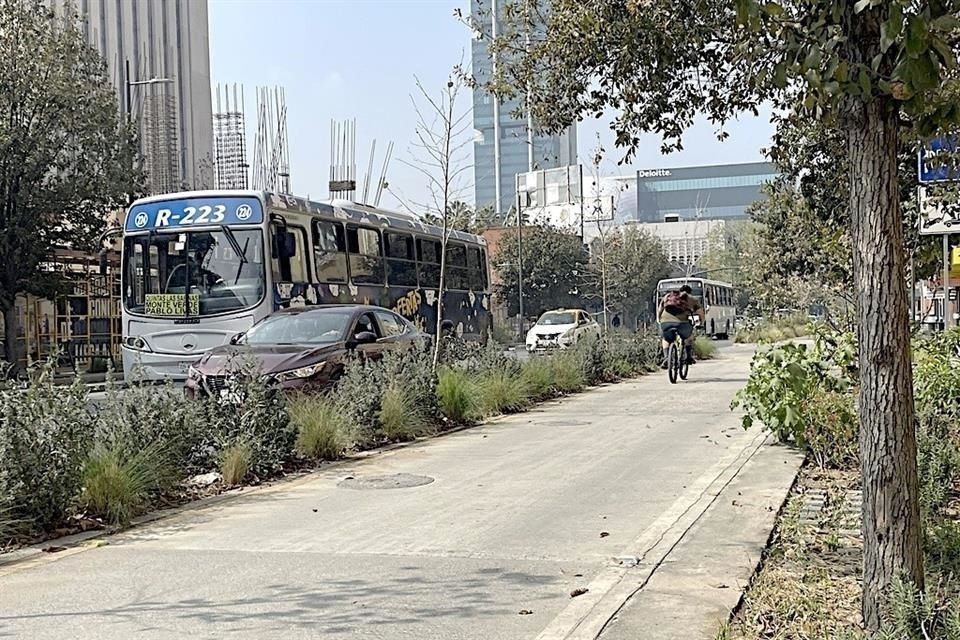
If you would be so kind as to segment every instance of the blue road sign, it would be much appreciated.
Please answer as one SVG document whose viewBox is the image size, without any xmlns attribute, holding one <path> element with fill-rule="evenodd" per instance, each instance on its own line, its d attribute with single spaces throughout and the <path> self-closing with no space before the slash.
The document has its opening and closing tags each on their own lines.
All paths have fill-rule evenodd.
<svg viewBox="0 0 960 640">
<path fill-rule="evenodd" d="M 921 183 L 926 184 L 942 182 L 953 182 L 960 181 L 960 167 L 956 161 L 960 156 L 955 156 L 958 152 L 957 140 L 952 137 L 943 136 L 934 139 L 920 150 L 918 154 L 918 178 Z"/>
</svg>

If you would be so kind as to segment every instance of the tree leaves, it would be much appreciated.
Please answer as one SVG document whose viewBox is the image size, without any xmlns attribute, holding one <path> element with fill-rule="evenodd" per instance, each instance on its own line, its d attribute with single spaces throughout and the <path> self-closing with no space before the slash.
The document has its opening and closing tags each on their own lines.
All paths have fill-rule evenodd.
<svg viewBox="0 0 960 640">
<path fill-rule="evenodd" d="M 124 208 L 130 195 L 139 192 L 140 172 L 135 168 L 136 144 L 131 129 L 120 116 L 114 90 L 106 76 L 103 61 L 86 43 L 77 26 L 76 16 L 69 13 L 59 20 L 51 19 L 43 0 L 0 0 L 0 61 L 0 178 L 0 309 L 10 309 L 17 294 L 27 292 L 50 296 L 66 282 L 39 266 L 49 262 L 56 248 L 93 249 L 109 212 Z"/>
</svg>

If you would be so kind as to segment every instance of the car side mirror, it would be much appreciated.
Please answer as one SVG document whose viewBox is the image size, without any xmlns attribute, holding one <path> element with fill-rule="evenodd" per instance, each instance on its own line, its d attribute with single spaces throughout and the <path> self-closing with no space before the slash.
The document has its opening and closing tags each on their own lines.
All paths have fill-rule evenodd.
<svg viewBox="0 0 960 640">
<path fill-rule="evenodd" d="M 243 333 L 238 333 L 231 337 L 229 343 L 234 346 L 240 344 L 245 334 Z"/>
<path fill-rule="evenodd" d="M 377 337 L 375 333 L 368 331 L 361 331 L 354 335 L 353 339 L 351 342 L 354 347 L 356 346 L 375 343 L 377 341 Z"/>
</svg>

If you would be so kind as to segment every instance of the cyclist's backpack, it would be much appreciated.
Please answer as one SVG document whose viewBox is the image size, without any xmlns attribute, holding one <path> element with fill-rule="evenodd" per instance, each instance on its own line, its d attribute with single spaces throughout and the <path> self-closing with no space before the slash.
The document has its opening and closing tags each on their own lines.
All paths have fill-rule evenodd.
<svg viewBox="0 0 960 640">
<path fill-rule="evenodd" d="M 688 311 L 688 304 L 681 292 L 677 291 L 671 291 L 664 297 L 664 309 L 671 314 L 683 313 Z"/>
</svg>

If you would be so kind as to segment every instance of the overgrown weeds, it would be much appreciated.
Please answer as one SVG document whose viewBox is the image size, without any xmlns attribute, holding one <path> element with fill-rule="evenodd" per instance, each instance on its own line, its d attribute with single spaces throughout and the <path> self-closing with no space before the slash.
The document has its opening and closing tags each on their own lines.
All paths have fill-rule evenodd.
<svg viewBox="0 0 960 640">
<path fill-rule="evenodd" d="M 382 398 L 379 416 L 379 421 L 384 435 L 388 441 L 409 441 L 426 434 L 430 431 L 431 424 L 423 409 L 417 402 L 417 398 L 407 390 L 394 383 L 386 389 Z"/>
<path fill-rule="evenodd" d="M 151 494 L 169 487 L 175 480 L 175 473 L 168 454 L 162 443 L 157 442 L 133 452 L 116 443 L 111 445 L 97 444 L 83 465 L 80 500 L 83 507 L 91 514 L 97 516 L 114 525 L 127 525 L 132 518 L 146 510 L 150 503 Z"/>
<path fill-rule="evenodd" d="M 305 458 L 313 460 L 335 460 L 341 457 L 350 444 L 349 427 L 330 396 L 301 395 L 289 400 L 288 407 L 291 423 L 297 433 L 296 451 Z"/>
<path fill-rule="evenodd" d="M 224 482 L 228 486 L 236 486 L 242 484 L 251 472 L 254 453 L 253 448 L 248 442 L 236 442 L 223 449 L 220 460 L 220 472 Z"/>
<path fill-rule="evenodd" d="M 530 397 L 523 377 L 512 372 L 494 371 L 487 374 L 480 380 L 481 399 L 481 405 L 485 415 L 496 415 L 504 413 L 513 413 L 524 410 L 530 403 Z"/>
<path fill-rule="evenodd" d="M 480 417 L 481 411 L 480 388 L 476 377 L 462 369 L 451 367 L 443 367 L 439 373 L 437 392 L 437 399 L 441 413 L 449 420 L 458 424 L 468 423 Z"/>
</svg>

